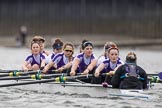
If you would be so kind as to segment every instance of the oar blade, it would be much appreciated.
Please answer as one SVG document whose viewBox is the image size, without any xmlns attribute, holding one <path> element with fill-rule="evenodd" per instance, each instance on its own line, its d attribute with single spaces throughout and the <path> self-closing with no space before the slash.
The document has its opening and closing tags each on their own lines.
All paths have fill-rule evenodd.
<svg viewBox="0 0 162 108">
<path fill-rule="evenodd" d="M 160 80 L 161 79 L 162 81 L 162 72 L 161 71 L 158 75 Z"/>
</svg>

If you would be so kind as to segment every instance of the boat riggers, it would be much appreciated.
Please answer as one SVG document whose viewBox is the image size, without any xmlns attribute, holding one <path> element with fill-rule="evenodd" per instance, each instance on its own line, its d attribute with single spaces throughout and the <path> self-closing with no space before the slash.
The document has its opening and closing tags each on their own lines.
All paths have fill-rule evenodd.
<svg viewBox="0 0 162 108">
<path fill-rule="evenodd" d="M 148 74 L 148 78 L 150 83 L 161 83 L 162 81 L 162 72 L 157 73 L 159 74 Z"/>
<path fill-rule="evenodd" d="M 54 78 L 49 79 L 37 80 L 25 82 L 14 83 L 10 84 L 4 84 L 0 85 L 0 87 L 6 87 L 13 86 L 26 85 L 31 84 L 44 83 L 56 81 L 56 82 L 60 82 L 60 83 L 64 82 L 68 80 L 82 78 L 87 78 L 93 76 L 91 75 L 80 75 L 76 76 L 61 76 Z"/>
<path fill-rule="evenodd" d="M 162 83 L 162 79 L 157 76 L 155 76 L 147 78 L 149 79 L 150 83 Z"/>
</svg>

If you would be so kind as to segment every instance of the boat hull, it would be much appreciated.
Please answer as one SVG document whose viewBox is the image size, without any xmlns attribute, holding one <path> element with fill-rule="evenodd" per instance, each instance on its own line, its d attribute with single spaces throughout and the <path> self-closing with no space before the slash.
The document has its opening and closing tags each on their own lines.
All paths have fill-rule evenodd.
<svg viewBox="0 0 162 108">
<path fill-rule="evenodd" d="M 29 91 L 28 90 L 41 93 L 51 93 L 58 94 L 56 93 L 66 94 L 73 95 L 71 94 L 81 95 L 85 95 L 91 97 L 114 97 L 131 98 L 138 98 L 149 99 L 150 97 L 150 96 L 146 94 L 145 95 L 143 90 L 128 90 L 114 89 L 110 86 L 106 87 L 108 88 L 102 87 L 102 85 L 100 84 L 90 84 L 88 83 L 72 82 L 61 83 L 57 82 L 51 82 L 47 83 L 42 83 L 38 84 L 24 85 L 12 87 L 14 88 L 21 89 L 25 91 Z M 26 80 L 20 81 L 18 82 L 22 82 L 26 81 Z M 29 80 L 27 80 L 27 81 L 31 81 Z M 15 83 L 17 83 L 16 81 Z"/>
</svg>

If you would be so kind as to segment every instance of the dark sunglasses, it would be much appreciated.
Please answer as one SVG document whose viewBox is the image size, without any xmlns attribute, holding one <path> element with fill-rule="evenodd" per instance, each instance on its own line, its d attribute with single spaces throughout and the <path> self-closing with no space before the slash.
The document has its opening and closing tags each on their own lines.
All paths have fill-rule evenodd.
<svg viewBox="0 0 162 108">
<path fill-rule="evenodd" d="M 61 50 L 61 48 L 57 49 L 59 48 L 55 49 L 56 50 Z"/>
<path fill-rule="evenodd" d="M 72 50 L 64 50 L 67 52 L 72 52 Z"/>
</svg>

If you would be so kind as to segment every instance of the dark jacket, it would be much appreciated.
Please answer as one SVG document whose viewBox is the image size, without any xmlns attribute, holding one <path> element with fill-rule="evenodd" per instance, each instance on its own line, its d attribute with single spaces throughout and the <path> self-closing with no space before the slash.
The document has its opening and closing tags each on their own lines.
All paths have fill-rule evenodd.
<svg viewBox="0 0 162 108">
<path fill-rule="evenodd" d="M 125 64 L 121 66 L 120 66 L 116 71 L 113 77 L 112 78 L 111 82 L 113 87 L 113 88 L 128 89 L 146 89 L 147 87 L 147 75 L 145 71 L 139 66 L 136 65 L 136 67 L 137 73 L 139 77 L 130 76 L 128 77 L 122 77 L 127 74 L 125 73 L 128 73 L 126 69 L 128 66 L 129 65 Z"/>
</svg>

